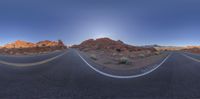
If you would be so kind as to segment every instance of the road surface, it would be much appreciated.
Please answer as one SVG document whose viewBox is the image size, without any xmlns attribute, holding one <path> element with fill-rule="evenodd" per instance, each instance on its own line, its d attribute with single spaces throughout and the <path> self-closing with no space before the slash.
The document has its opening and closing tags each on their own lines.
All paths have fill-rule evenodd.
<svg viewBox="0 0 200 99">
<path fill-rule="evenodd" d="M 200 98 L 200 63 L 189 58 L 183 55 L 183 53 L 177 52 L 173 52 L 169 58 L 158 68 L 152 72 L 146 75 L 140 77 L 128 79 L 118 79 L 105 76 L 98 73 L 89 67 L 78 55 L 75 50 L 69 49 L 67 53 L 51 61 L 38 65 L 26 67 L 19 67 L 6 65 L 1 63 L 0 66 L 0 98 L 13 99 L 36 99 L 40 98 L 49 99 L 190 99 L 194 98 L 195 99 Z M 37 62 L 32 60 L 43 61 L 38 59 L 39 55 L 34 57 L 27 57 L 22 61 Z M 60 53 L 46 55 L 41 59 L 47 59 L 59 55 Z M 13 62 L 17 62 L 23 60 L 18 57 L 12 57 L 10 61 Z M 2 56 L 1 56 L 0 59 L 6 59 Z M 5 60 L 9 62 L 9 58 Z"/>
</svg>

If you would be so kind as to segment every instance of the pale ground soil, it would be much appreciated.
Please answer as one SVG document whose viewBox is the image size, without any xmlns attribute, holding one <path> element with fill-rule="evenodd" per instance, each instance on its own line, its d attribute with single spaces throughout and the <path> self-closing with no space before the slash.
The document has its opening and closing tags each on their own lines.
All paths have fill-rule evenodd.
<svg viewBox="0 0 200 99">
<path fill-rule="evenodd" d="M 119 61 L 120 63 L 120 58 L 123 57 L 123 54 L 120 53 L 120 54 L 113 56 L 111 53 L 107 52 L 107 53 L 103 51 L 86 51 L 88 52 L 83 52 L 89 57 L 96 63 L 107 68 L 109 68 L 117 70 L 125 70 L 136 69 L 148 66 L 150 66 L 154 65 L 160 61 L 164 60 L 167 56 L 169 54 L 163 53 L 157 54 L 147 55 L 143 57 L 136 56 L 133 58 L 131 58 L 127 56 L 129 60 L 130 63 L 126 64 L 120 64 Z M 96 59 L 92 58 L 95 56 Z M 133 53 L 129 53 L 131 54 Z M 130 56 L 132 55 L 128 55 Z"/>
</svg>

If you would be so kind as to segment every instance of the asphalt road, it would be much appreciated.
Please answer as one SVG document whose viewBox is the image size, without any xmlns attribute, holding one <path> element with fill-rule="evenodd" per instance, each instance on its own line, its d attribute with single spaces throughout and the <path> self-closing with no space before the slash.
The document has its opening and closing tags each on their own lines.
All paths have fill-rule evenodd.
<svg viewBox="0 0 200 99">
<path fill-rule="evenodd" d="M 182 55 L 182 53 L 177 52 L 173 52 L 171 56 L 158 68 L 152 72 L 146 75 L 140 77 L 129 79 L 118 79 L 104 76 L 91 69 L 78 55 L 75 50 L 69 50 L 66 54 L 56 59 L 46 63 L 35 66 L 26 67 L 22 67 L 10 66 L 4 64 L 0 64 L 0 98 L 13 99 L 36 99 L 40 98 L 49 99 L 190 99 L 194 98 L 195 99 L 200 98 L 200 63 L 186 57 Z M 33 57 L 30 58 L 26 57 L 26 61 L 33 60 Z M 21 59 L 17 57 L 12 57 L 17 61 Z M 42 56 L 47 58 L 51 56 L 46 55 Z M 60 53 L 54 54 L 56 55 Z M 38 58 L 38 56 L 34 58 Z"/>
<path fill-rule="evenodd" d="M 41 61 L 55 56 L 62 53 L 64 51 L 55 51 L 47 54 L 35 55 L 31 55 L 21 56 L 17 55 L 19 56 L 7 55 L 0 55 L 0 60 L 9 62 L 14 63 L 31 63 Z"/>
</svg>

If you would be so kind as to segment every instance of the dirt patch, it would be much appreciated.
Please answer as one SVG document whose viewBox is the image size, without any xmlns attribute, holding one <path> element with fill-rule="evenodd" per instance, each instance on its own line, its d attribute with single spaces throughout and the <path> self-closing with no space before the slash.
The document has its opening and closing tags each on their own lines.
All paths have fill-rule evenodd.
<svg viewBox="0 0 200 99">
<path fill-rule="evenodd" d="M 166 53 L 158 52 L 146 54 L 143 53 L 145 52 L 132 52 L 128 54 L 119 53 L 113 52 L 115 53 L 110 52 L 100 51 L 86 51 L 88 52 L 83 52 L 89 57 L 96 63 L 107 68 L 109 68 L 117 70 L 125 70 L 136 69 L 144 67 L 153 65 L 163 60 L 167 57 L 167 55 Z"/>
</svg>

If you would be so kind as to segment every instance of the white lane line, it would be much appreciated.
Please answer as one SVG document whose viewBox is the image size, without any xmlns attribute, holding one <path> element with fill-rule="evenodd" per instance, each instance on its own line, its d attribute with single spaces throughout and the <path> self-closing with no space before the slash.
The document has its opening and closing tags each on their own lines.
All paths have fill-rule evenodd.
<svg viewBox="0 0 200 99">
<path fill-rule="evenodd" d="M 200 54 L 197 54 L 189 52 L 183 52 L 183 53 L 192 55 L 196 56 L 200 56 Z"/>
<path fill-rule="evenodd" d="M 49 62 L 58 58 L 62 56 L 68 52 L 65 52 L 61 54 L 56 56 L 42 61 L 31 63 L 13 63 L 0 60 L 0 64 L 3 64 L 13 66 L 23 67 L 27 66 L 31 66 L 43 64 Z"/>
<path fill-rule="evenodd" d="M 79 52 L 76 51 L 78 55 L 90 68 L 99 73 L 105 76 L 113 78 L 125 79 L 130 78 L 134 78 L 146 75 L 152 72 L 162 65 L 171 55 L 170 53 L 159 65 L 158 65 L 154 68 L 144 73 L 136 75 L 123 76 L 115 75 L 107 73 L 104 72 L 97 69 L 91 65 L 81 56 Z"/>
<path fill-rule="evenodd" d="M 45 53 L 37 54 L 23 55 L 0 55 L 0 57 L 16 57 L 14 58 L 21 57 L 25 57 L 29 58 L 29 57 L 42 56 L 50 55 L 58 52 L 59 51 L 53 51 L 55 52 Z"/>
<path fill-rule="evenodd" d="M 189 56 L 185 54 L 181 54 L 184 56 L 194 61 L 199 62 L 200 62 L 200 60 L 197 59 Z"/>
</svg>

